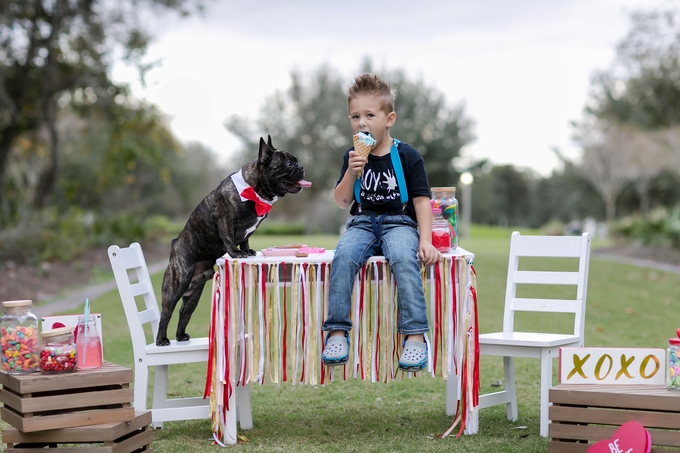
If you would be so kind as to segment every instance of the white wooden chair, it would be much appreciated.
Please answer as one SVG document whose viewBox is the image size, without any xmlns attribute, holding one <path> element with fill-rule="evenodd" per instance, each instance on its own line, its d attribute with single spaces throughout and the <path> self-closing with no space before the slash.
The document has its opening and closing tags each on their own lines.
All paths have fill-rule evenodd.
<svg viewBox="0 0 680 453">
<path fill-rule="evenodd" d="M 170 345 L 158 347 L 155 342 L 160 316 L 158 305 L 141 246 L 135 242 L 126 249 L 113 245 L 108 248 L 108 254 L 126 316 L 131 336 L 134 355 L 134 406 L 137 411 L 146 411 L 149 368 L 155 366 L 155 375 L 152 408 L 151 406 L 153 427 L 162 427 L 164 421 L 203 419 L 211 418 L 210 399 L 200 397 L 167 399 L 168 365 L 207 362 L 208 356 L 208 337 L 192 338 L 187 342 L 179 342 L 172 340 Z M 252 413 L 248 386 L 237 387 L 236 399 L 237 413 L 241 429 L 252 429 Z M 152 334 L 152 342 L 147 344 L 144 329 L 146 323 L 150 323 Z M 143 298 L 145 308 L 138 309 L 136 297 Z"/>
<path fill-rule="evenodd" d="M 590 238 L 588 233 L 578 236 L 523 236 L 518 232 L 513 232 L 511 238 L 502 332 L 479 334 L 480 355 L 503 356 L 505 390 L 480 396 L 479 409 L 505 403 L 508 420 L 515 421 L 518 416 L 515 388 L 514 357 L 537 358 L 541 359 L 540 398 L 540 435 L 548 436 L 548 393 L 552 383 L 552 360 L 558 356 L 560 347 L 583 347 L 590 248 Z M 543 322 L 535 324 L 536 332 L 515 332 L 515 312 L 544 312 L 542 320 L 554 313 L 570 313 L 574 315 L 573 330 L 567 334 L 545 333 L 540 331 Z M 565 285 L 574 290 L 574 297 L 569 299 L 537 298 L 516 297 L 518 284 L 525 291 L 524 285 Z M 566 261 L 553 258 L 578 258 L 578 269 L 564 272 Z M 551 259 L 540 260 L 540 264 L 533 262 L 534 270 L 530 270 L 533 261 L 524 259 L 520 268 L 520 257 L 542 257 Z"/>
</svg>

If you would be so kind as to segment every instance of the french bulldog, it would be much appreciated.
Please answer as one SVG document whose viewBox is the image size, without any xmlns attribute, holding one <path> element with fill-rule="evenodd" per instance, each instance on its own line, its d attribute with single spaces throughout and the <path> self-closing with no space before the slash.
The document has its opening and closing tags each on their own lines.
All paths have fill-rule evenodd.
<svg viewBox="0 0 680 453">
<path fill-rule="evenodd" d="M 274 202 L 287 194 L 295 194 L 312 184 L 304 179 L 304 170 L 294 155 L 286 151 L 275 149 L 268 135 L 268 141 L 260 140 L 258 158 L 246 164 L 238 171 L 223 180 L 218 187 L 202 200 L 192 213 L 178 237 L 172 240 L 169 262 L 162 281 L 162 309 L 156 341 L 157 346 L 170 345 L 167 335 L 168 324 L 178 301 L 182 298 L 176 335 L 178 341 L 188 341 L 191 336 L 185 332 L 187 325 L 200 299 L 205 283 L 213 278 L 216 259 L 228 254 L 233 258 L 243 258 L 256 255 L 256 251 L 249 247 L 249 238 L 263 220 Z"/>
</svg>

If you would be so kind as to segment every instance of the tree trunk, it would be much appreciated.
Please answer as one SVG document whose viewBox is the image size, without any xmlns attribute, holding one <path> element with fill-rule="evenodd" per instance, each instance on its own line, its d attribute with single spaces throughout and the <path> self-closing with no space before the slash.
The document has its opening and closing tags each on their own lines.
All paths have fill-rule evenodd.
<svg viewBox="0 0 680 453">
<path fill-rule="evenodd" d="M 47 204 L 48 198 L 51 193 L 56 181 L 59 169 L 60 153 L 60 142 L 58 132 L 56 127 L 55 108 L 54 102 L 46 101 L 48 104 L 45 109 L 45 120 L 48 131 L 51 154 L 50 162 L 48 166 L 41 175 L 36 190 L 33 201 L 33 206 L 38 209 L 43 207 Z"/>
<path fill-rule="evenodd" d="M 635 181 L 635 185 L 636 191 L 640 199 L 640 214 L 645 217 L 649 214 L 650 208 L 650 197 L 649 192 L 651 184 L 651 180 L 647 178 L 640 178 Z"/>
<path fill-rule="evenodd" d="M 57 67 L 58 63 L 56 58 L 55 39 L 60 29 L 60 17 L 52 17 L 50 22 L 52 26 L 52 32 L 46 40 L 46 46 L 50 49 L 48 55 L 45 67 L 45 80 L 42 99 L 42 106 L 43 120 L 48 129 L 49 141 L 51 156 L 49 165 L 41 175 L 36 190 L 33 201 L 34 208 L 40 208 L 45 207 L 48 197 L 51 193 L 56 181 L 59 168 L 60 152 L 59 148 L 60 144 L 58 132 L 56 128 L 56 111 L 57 107 L 55 98 L 57 81 Z"/>
<path fill-rule="evenodd" d="M 606 211 L 606 217 L 608 222 L 613 221 L 616 217 L 616 198 L 609 194 L 608 194 L 603 197 L 605 203 Z"/>
<path fill-rule="evenodd" d="M 2 203 L 6 192 L 4 191 L 5 177 L 7 170 L 9 158 L 11 150 L 11 146 L 16 134 L 16 127 L 10 126 L 0 132 L 0 204 Z"/>
</svg>

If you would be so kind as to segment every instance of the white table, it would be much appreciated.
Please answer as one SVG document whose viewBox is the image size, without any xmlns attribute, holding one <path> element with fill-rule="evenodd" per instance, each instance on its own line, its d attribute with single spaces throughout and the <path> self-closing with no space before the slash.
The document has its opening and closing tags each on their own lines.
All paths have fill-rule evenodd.
<svg viewBox="0 0 680 453">
<path fill-rule="evenodd" d="M 306 257 L 259 255 L 243 259 L 233 259 L 227 256 L 217 260 L 217 272 L 214 279 L 210 341 L 214 357 L 212 371 L 208 377 L 211 381 L 214 435 L 225 443 L 236 443 L 236 428 L 234 387 L 257 383 L 326 385 L 338 379 L 360 379 L 386 383 L 409 374 L 398 370 L 397 365 L 403 337 L 396 333 L 396 285 L 384 257 L 373 257 L 362 267 L 356 278 L 351 311 L 353 328 L 350 334 L 350 360 L 345 366 L 327 367 L 321 362 L 325 332 L 320 331 L 327 314 L 330 266 L 333 258 L 333 250 L 322 253 L 313 253 Z M 458 247 L 445 255 L 442 262 L 422 269 L 430 322 L 428 370 L 418 374 L 447 379 L 447 414 L 458 414 L 467 433 L 477 432 L 476 426 L 469 426 L 470 412 L 476 410 L 478 399 L 478 364 L 476 287 L 472 253 Z"/>
</svg>

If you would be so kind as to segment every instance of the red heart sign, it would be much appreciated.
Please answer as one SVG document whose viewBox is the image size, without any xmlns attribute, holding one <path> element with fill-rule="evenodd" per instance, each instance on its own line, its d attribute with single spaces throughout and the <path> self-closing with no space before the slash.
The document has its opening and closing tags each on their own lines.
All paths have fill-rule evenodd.
<svg viewBox="0 0 680 453">
<path fill-rule="evenodd" d="M 602 440 L 594 444 L 588 449 L 588 453 L 651 453 L 651 436 L 647 430 L 639 423 L 635 421 L 629 421 L 620 426 L 611 439 Z"/>
</svg>

